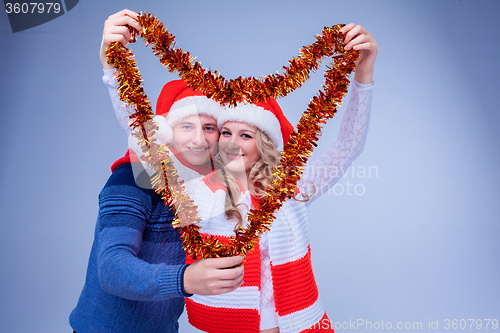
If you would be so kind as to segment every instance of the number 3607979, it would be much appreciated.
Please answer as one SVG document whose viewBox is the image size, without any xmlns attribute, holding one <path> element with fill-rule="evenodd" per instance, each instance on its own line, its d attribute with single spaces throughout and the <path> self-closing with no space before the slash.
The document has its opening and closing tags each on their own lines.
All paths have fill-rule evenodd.
<svg viewBox="0 0 500 333">
<path fill-rule="evenodd" d="M 5 4 L 7 15 L 12 13 L 17 14 L 26 14 L 30 13 L 31 14 L 58 13 L 61 11 L 61 7 L 60 3 L 30 3 L 25 2 L 21 3 L 7 3 Z"/>
</svg>

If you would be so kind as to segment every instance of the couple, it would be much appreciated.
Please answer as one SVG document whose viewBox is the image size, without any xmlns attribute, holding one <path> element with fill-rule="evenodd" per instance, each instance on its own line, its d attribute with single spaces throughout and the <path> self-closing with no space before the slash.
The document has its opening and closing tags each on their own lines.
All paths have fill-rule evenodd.
<svg viewBox="0 0 500 333">
<path fill-rule="evenodd" d="M 322 175 L 305 172 L 298 185 L 312 183 L 317 190 L 308 202 L 288 200 L 278 212 L 269 232 L 263 234 L 257 247 L 248 254 L 242 266 L 243 256 L 186 261 L 178 232 L 172 228 L 173 212 L 152 189 L 136 185 L 149 182 L 147 172 L 133 172 L 141 168 L 138 156 L 131 152 L 114 163 L 112 174 L 99 196 L 99 214 L 84 287 L 78 303 L 69 319 L 75 332 L 178 332 L 178 321 L 185 301 L 190 323 L 205 332 L 286 332 L 333 331 L 320 301 L 312 270 L 307 224 L 306 207 L 323 192 L 323 187 L 332 186 L 338 179 L 331 171 L 346 167 L 361 153 L 367 132 L 370 113 L 373 69 L 378 47 L 370 33 L 362 27 L 351 24 L 341 29 L 346 35 L 347 46 L 362 51 L 351 86 L 350 96 L 337 140 L 308 167 L 325 171 Z M 271 181 L 269 171 L 279 163 L 279 154 L 293 129 L 275 101 L 239 106 L 237 110 L 223 107 L 188 87 L 182 80 L 167 83 L 159 96 L 156 110 L 160 139 L 168 145 L 178 173 L 186 182 L 186 191 L 195 200 L 202 220 L 202 232 L 219 236 L 221 240 L 232 235 L 236 225 L 244 225 L 247 208 L 257 207 L 264 187 Z M 140 29 L 134 12 L 124 10 L 108 18 L 104 28 L 101 58 L 105 71 L 104 80 L 107 84 L 119 122 L 128 131 L 128 111 L 119 100 L 113 75 L 103 53 L 109 43 L 117 40 L 126 45 L 129 37 L 125 24 Z M 212 171 L 212 154 L 222 167 Z"/>
</svg>

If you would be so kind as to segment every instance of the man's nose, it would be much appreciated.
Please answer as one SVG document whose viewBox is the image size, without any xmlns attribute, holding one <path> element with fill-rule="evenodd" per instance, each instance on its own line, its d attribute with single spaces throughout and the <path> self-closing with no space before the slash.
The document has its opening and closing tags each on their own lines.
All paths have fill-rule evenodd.
<svg viewBox="0 0 500 333">
<path fill-rule="evenodd" d="M 205 134 L 204 133 L 202 129 L 200 128 L 195 131 L 193 135 L 193 143 L 199 146 L 205 146 L 206 144 Z"/>
</svg>

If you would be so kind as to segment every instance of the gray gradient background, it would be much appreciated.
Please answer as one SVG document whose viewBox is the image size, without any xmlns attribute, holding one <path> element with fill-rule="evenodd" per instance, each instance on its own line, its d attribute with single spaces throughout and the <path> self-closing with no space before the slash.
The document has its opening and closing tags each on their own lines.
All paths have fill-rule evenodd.
<svg viewBox="0 0 500 333">
<path fill-rule="evenodd" d="M 376 66 L 372 121 L 365 151 L 355 163 L 356 171 L 374 165 L 379 171 L 366 179 L 350 174 L 340 181 L 345 190 L 342 195 L 325 195 L 310 207 L 311 235 L 314 268 L 321 296 L 332 321 L 341 323 L 363 319 L 373 322 L 422 322 L 426 332 L 429 321 L 439 320 L 439 331 L 444 331 L 444 319 L 500 319 L 499 209 L 500 119 L 498 102 L 500 35 L 498 20 L 500 1 L 469 0 L 411 1 L 108 1 L 82 0 L 73 10 L 57 19 L 24 32 L 12 34 L 5 12 L 0 12 L 0 97 L 2 122 L 0 140 L 3 146 L 0 167 L 0 254 L 0 333 L 69 332 L 68 317 L 82 289 L 97 213 L 97 195 L 110 174 L 109 165 L 126 150 L 126 139 L 115 119 L 105 86 L 101 83 L 102 69 L 98 58 L 103 22 L 109 15 L 125 7 L 138 11 L 145 10 L 160 18 L 177 38 L 177 45 L 197 56 L 204 66 L 219 70 L 225 77 L 258 76 L 277 71 L 304 45 L 312 43 L 323 26 L 356 21 L 372 31 L 381 48 Z M 154 102 L 163 84 L 176 77 L 165 70 L 142 42 L 132 46 L 145 82 L 145 90 Z M 294 124 L 322 83 L 322 73 L 317 73 L 303 88 L 279 102 Z M 328 123 L 315 155 L 335 140 L 340 117 Z M 347 195 L 347 182 L 364 187 L 364 195 Z M 195 332 L 182 316 L 180 332 Z M 355 331 L 374 331 L 363 326 Z"/>
</svg>

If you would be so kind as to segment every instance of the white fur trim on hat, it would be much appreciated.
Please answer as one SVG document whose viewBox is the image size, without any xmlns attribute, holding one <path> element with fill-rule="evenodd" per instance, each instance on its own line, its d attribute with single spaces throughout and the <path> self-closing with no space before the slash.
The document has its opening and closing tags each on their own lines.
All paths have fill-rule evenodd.
<svg viewBox="0 0 500 333">
<path fill-rule="evenodd" d="M 155 137 L 161 142 L 165 144 L 169 144 L 171 141 L 173 137 L 173 131 L 169 124 L 168 124 L 166 119 L 162 116 L 158 115 L 153 117 L 153 120 L 158 124 L 158 128 L 155 133 Z"/>
<path fill-rule="evenodd" d="M 223 108 L 219 103 L 204 96 L 189 96 L 174 102 L 166 116 L 166 120 L 172 128 L 177 124 L 183 119 L 190 116 L 195 115 L 206 115 L 212 117 L 217 120 L 220 113 Z"/>
<path fill-rule="evenodd" d="M 218 120 L 219 131 L 225 122 L 232 121 L 245 123 L 257 127 L 269 137 L 279 151 L 283 146 L 283 142 L 281 129 L 279 121 L 273 113 L 259 106 L 252 104 L 239 104 L 235 107 L 229 107 L 224 109 L 220 114 Z"/>
</svg>

